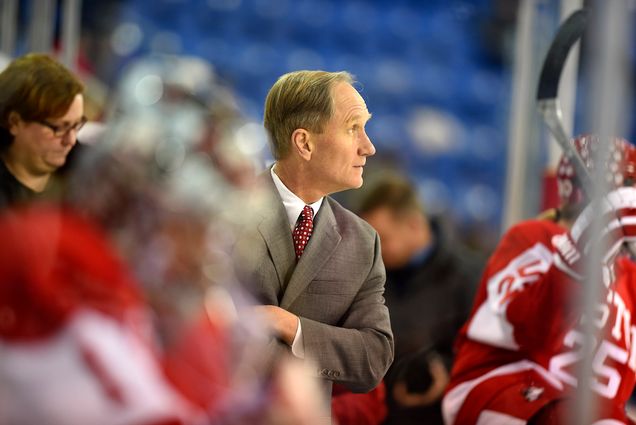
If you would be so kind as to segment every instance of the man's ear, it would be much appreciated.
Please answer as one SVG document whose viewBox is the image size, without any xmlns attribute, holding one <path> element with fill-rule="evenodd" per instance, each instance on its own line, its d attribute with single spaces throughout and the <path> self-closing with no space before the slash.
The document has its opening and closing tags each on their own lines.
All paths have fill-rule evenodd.
<svg viewBox="0 0 636 425">
<path fill-rule="evenodd" d="M 21 119 L 20 115 L 17 112 L 13 111 L 9 113 L 8 120 L 8 124 L 10 133 L 14 136 L 16 136 L 18 124 L 20 123 Z"/>
<path fill-rule="evenodd" d="M 299 128 L 294 131 L 291 136 L 292 146 L 300 156 L 302 158 L 307 161 L 311 160 L 311 156 L 313 151 L 313 144 L 311 139 L 310 134 L 306 129 Z"/>
</svg>

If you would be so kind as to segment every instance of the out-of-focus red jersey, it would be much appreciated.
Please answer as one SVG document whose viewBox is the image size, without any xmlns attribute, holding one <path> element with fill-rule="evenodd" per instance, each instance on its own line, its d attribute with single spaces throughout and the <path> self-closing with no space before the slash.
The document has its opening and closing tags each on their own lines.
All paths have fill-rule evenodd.
<svg viewBox="0 0 636 425">
<path fill-rule="evenodd" d="M 194 423 L 200 412 L 184 399 L 166 378 L 154 338 L 151 318 L 134 279 L 109 245 L 106 237 L 88 221 L 59 207 L 39 205 L 2 212 L 0 223 L 0 423 L 94 424 L 99 425 L 129 424 L 158 425 Z"/>
<path fill-rule="evenodd" d="M 547 220 L 531 220 L 516 225 L 506 233 L 486 266 L 470 317 L 462 329 L 457 340 L 457 353 L 450 383 L 443 404 L 446 424 L 473 424 L 489 418 L 500 420 L 507 418 L 526 420 L 551 400 L 567 397 L 577 383 L 577 368 L 582 357 L 581 349 L 585 337 L 582 331 L 579 310 L 582 298 L 582 285 L 560 269 L 554 261 L 553 236 L 564 234 L 567 230 Z M 636 266 L 625 257 L 616 262 L 616 280 L 608 289 L 599 281 L 603 297 L 590 320 L 597 326 L 599 338 L 594 342 L 592 391 L 598 397 L 601 416 L 629 423 L 623 408 L 635 385 L 636 356 L 633 341 L 636 336 L 636 327 L 631 323 L 636 299 Z"/>
</svg>

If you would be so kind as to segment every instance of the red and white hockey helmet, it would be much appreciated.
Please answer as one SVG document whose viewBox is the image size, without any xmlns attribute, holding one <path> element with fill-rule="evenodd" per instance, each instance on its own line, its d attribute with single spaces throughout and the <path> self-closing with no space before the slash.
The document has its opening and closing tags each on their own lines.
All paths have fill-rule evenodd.
<svg viewBox="0 0 636 425">
<path fill-rule="evenodd" d="M 623 138 L 613 138 L 610 143 L 609 155 L 605 163 L 605 170 L 606 182 L 611 189 L 636 184 L 636 147 Z M 559 197 L 561 205 L 575 205 L 585 201 L 586 197 L 572 160 L 569 156 L 563 154 L 557 167 L 557 180 Z M 597 166 L 594 161 L 598 162 L 595 152 L 599 147 L 599 138 L 595 135 L 579 135 L 573 142 L 576 149 L 585 164 L 586 168 L 592 172 Z"/>
</svg>

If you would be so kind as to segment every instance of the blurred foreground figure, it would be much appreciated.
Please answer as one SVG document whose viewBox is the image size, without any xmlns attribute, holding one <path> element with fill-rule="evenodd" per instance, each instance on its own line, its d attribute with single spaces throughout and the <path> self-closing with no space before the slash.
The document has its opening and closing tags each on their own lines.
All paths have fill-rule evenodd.
<svg viewBox="0 0 636 425">
<path fill-rule="evenodd" d="M 444 419 L 447 424 L 562 424 L 574 410 L 574 389 L 577 384 L 583 344 L 588 344 L 593 354 L 591 389 L 598 403 L 598 417 L 589 418 L 589 423 L 611 425 L 632 424 L 625 411 L 625 405 L 634 387 L 636 364 L 635 327 L 632 322 L 632 313 L 636 306 L 636 267 L 625 247 L 636 239 L 636 190 L 632 187 L 636 173 L 636 149 L 624 139 L 611 139 L 609 159 L 598 161 L 594 153 L 600 142 L 593 136 L 583 136 L 573 141 L 589 169 L 603 169 L 612 190 L 599 204 L 588 204 L 569 158 L 561 159 L 558 172 L 561 207 L 551 218 L 525 221 L 511 228 L 504 236 L 486 266 L 470 318 L 463 328 L 457 342 L 457 353 L 448 390 L 443 401 Z M 601 294 L 593 321 L 599 332 L 599 341 L 587 341 L 581 323 L 582 284 L 591 281 L 598 283 Z M 601 217 L 603 230 L 598 238 L 607 242 L 599 259 L 590 258 L 591 224 L 594 215 Z M 601 261 L 602 275 L 590 279 L 585 275 L 589 261 Z"/>
<path fill-rule="evenodd" d="M 28 54 L 12 61 L 7 68 L 0 73 L 0 207 L 33 199 L 40 196 L 50 185 L 51 176 L 67 162 L 67 157 L 77 142 L 77 133 L 85 123 L 84 110 L 83 85 L 70 71 L 50 57 L 42 54 Z"/>
<path fill-rule="evenodd" d="M 44 204 L 10 209 L 0 219 L 0 409 L 0 424 L 313 424 L 313 417 L 320 416 L 318 396 L 295 363 L 262 364 L 260 353 L 268 338 L 258 322 L 244 313 L 249 303 L 236 283 L 227 254 L 232 245 L 235 231 L 253 212 L 249 200 L 259 200 L 251 184 L 255 161 L 241 151 L 239 139 L 246 124 L 233 108 L 229 93 L 217 84 L 208 65 L 192 58 L 148 58 L 133 65 L 123 77 L 105 135 L 81 160 L 70 180 L 68 203 L 62 206 Z"/>
<path fill-rule="evenodd" d="M 386 387 L 383 380 L 374 389 L 367 393 L 353 393 L 342 385 L 336 384 L 333 387 L 331 405 L 332 417 L 336 424 L 341 425 L 377 425 L 382 424 L 387 415 L 388 410 L 385 402 L 386 394 Z"/>
</svg>

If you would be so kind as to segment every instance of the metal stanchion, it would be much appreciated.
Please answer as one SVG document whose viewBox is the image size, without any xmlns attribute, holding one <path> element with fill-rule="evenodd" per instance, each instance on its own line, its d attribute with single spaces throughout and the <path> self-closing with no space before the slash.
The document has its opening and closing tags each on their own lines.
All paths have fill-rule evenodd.
<svg viewBox="0 0 636 425">
<path fill-rule="evenodd" d="M 626 73 L 622 72 L 625 64 L 629 63 L 626 59 L 627 50 L 625 44 L 629 37 L 627 33 L 629 13 L 627 0 L 600 1 L 591 2 L 591 19 L 590 44 L 587 51 L 587 66 L 592 75 L 589 103 L 587 110 L 587 122 L 601 142 L 598 150 L 592 154 L 597 155 L 595 163 L 602 164 L 601 159 L 608 158 L 610 137 L 625 135 L 626 104 L 624 95 L 626 91 Z M 576 395 L 577 407 L 571 416 L 570 423 L 578 425 L 589 424 L 598 412 L 594 388 L 600 378 L 595 370 L 595 358 L 599 344 L 603 337 L 594 319 L 597 315 L 599 304 L 605 301 L 603 283 L 598 280 L 602 276 L 601 263 L 601 256 L 606 250 L 600 237 L 604 224 L 599 213 L 591 223 L 592 241 L 584 286 L 582 307 L 583 319 L 581 323 L 586 337 L 579 369 L 577 391 Z M 600 206 L 608 189 L 603 166 L 592 171 L 592 203 Z"/>
<path fill-rule="evenodd" d="M 534 111 L 534 86 L 537 64 L 533 44 L 533 29 L 535 20 L 536 0 L 524 0 L 520 3 L 517 24 L 513 78 L 513 85 L 509 131 L 509 148 L 508 153 L 503 228 L 506 229 L 527 216 L 527 193 L 521 189 L 527 186 L 528 151 L 531 141 L 532 118 Z"/>
<path fill-rule="evenodd" d="M 32 0 L 31 5 L 31 14 L 29 24 L 29 50 L 35 52 L 51 52 L 53 43 L 53 36 L 55 16 L 55 6 L 53 0 Z"/>
<path fill-rule="evenodd" d="M 82 4 L 81 0 L 63 0 L 62 17 L 62 35 L 61 39 L 62 43 L 61 60 L 69 69 L 76 70 L 77 60 L 79 50 L 80 28 L 81 8 Z"/>
<path fill-rule="evenodd" d="M 17 23 L 17 16 L 18 7 L 17 0 L 2 0 L 2 5 L 1 10 L 2 16 L 0 20 L 1 24 L 0 33 L 0 50 L 8 56 L 12 56 L 14 53 L 16 41 Z"/>
</svg>

